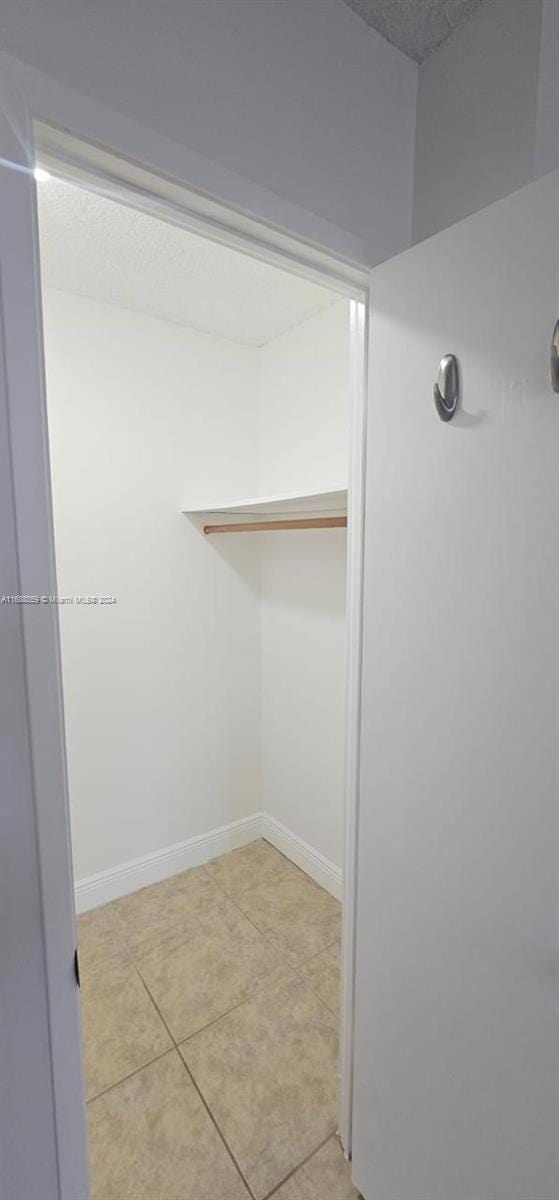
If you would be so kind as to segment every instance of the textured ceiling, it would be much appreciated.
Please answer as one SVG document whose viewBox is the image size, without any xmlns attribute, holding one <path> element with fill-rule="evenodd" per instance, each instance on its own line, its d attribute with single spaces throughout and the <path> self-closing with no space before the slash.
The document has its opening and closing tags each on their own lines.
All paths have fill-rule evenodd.
<svg viewBox="0 0 559 1200">
<path fill-rule="evenodd" d="M 262 345 L 338 300 L 339 296 L 316 284 L 287 273 L 244 254 L 212 242 L 163 221 L 73 185 L 54 179 L 38 184 L 40 237 L 43 285 L 148 314 L 249 345 Z"/>
<path fill-rule="evenodd" d="M 460 22 L 478 7 L 483 0 L 345 0 L 346 4 L 363 18 L 368 24 L 410 58 L 419 63 L 426 58 L 449 37 Z"/>
</svg>

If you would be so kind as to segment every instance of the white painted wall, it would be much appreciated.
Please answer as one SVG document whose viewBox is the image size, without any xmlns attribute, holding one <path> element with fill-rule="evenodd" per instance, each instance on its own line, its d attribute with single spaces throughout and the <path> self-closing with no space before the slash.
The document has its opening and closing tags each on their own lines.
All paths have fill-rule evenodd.
<svg viewBox="0 0 559 1200">
<path fill-rule="evenodd" d="M 48 78 L 21 80 L 33 107 L 66 127 L 148 163 L 162 148 L 162 138 L 172 139 L 178 149 L 168 156 L 168 173 L 178 176 L 181 146 L 199 157 L 191 160 L 193 183 L 264 218 L 303 232 L 305 211 L 350 234 L 362 262 L 374 264 L 408 245 L 411 233 L 415 107 L 418 68 L 366 25 L 339 0 L 166 0 L 161 6 L 145 0 L 69 4 L 63 0 L 4 0 L 0 17 L 0 40 L 5 50 Z M 126 125 L 128 119 L 159 135 L 154 153 L 148 139 Z M 317 238 L 328 243 L 330 235 L 325 227 Z M 54 96 L 47 79 L 59 85 Z M 289 206 L 301 207 L 298 216 Z"/>
<path fill-rule="evenodd" d="M 263 808 L 337 866 L 342 866 L 344 798 L 343 794 L 346 643 L 345 639 L 346 533 L 342 529 L 261 535 L 261 671 Z M 342 301 L 261 349 L 260 486 L 261 493 L 344 484 L 347 480 L 349 384 L 349 303 Z"/>
<path fill-rule="evenodd" d="M 264 809 L 338 867 L 342 866 L 343 847 L 346 626 L 345 620 L 346 532 L 336 529 L 261 535 L 261 693 L 262 715 L 262 784 Z"/>
<path fill-rule="evenodd" d="M 486 0 L 419 69 L 415 160 L 413 238 L 417 242 L 445 228 L 559 166 L 558 116 L 559 94 L 556 48 L 559 38 L 559 7 L 555 0 L 542 0 L 535 0 Z"/>
<path fill-rule="evenodd" d="M 260 384 L 259 491 L 263 494 L 286 491 L 319 489 L 324 486 L 344 486 L 347 480 L 349 335 L 349 301 L 341 300 L 324 311 L 308 319 L 262 347 L 260 358 Z"/>
<path fill-rule="evenodd" d="M 52 457 L 59 592 L 63 594 L 117 594 L 116 606 L 65 606 L 60 612 L 75 875 L 80 879 L 249 814 L 260 807 L 259 757 L 255 752 L 255 732 L 259 723 L 258 558 L 245 539 L 205 540 L 180 512 L 186 497 L 222 487 L 225 492 L 253 493 L 256 481 L 257 351 L 123 309 L 49 290 L 44 301 L 49 420 Z"/>
<path fill-rule="evenodd" d="M 46 357 L 59 594 L 117 596 L 117 605 L 67 605 L 60 610 L 75 878 L 82 880 L 263 809 L 339 867 L 342 859 L 345 669 L 345 531 L 335 531 L 206 539 L 180 512 L 189 497 L 317 488 L 346 481 L 349 362 L 349 304 L 343 300 L 261 348 L 248 347 L 96 301 L 46 288 L 44 299 Z"/>
</svg>

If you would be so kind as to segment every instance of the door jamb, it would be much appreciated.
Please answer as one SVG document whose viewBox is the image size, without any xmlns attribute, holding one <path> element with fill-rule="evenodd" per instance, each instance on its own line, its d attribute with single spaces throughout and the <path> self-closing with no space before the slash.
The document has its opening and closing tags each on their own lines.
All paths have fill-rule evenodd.
<svg viewBox="0 0 559 1200">
<path fill-rule="evenodd" d="M 37 161 L 58 176 L 133 207 L 324 285 L 350 299 L 350 377 L 348 401 L 350 436 L 348 472 L 348 527 L 346 605 L 346 715 L 344 809 L 344 839 L 340 1077 L 338 1096 L 338 1131 L 346 1157 L 351 1158 L 354 987 L 355 978 L 356 896 L 360 736 L 366 409 L 369 290 L 369 270 L 338 259 L 331 252 L 234 210 L 138 164 L 36 119 L 33 123 Z"/>
<path fill-rule="evenodd" d="M 368 327 L 368 302 L 353 300 L 350 312 L 350 435 L 348 473 L 348 525 L 346 603 L 346 703 L 344 836 L 340 1045 L 340 1080 L 338 1092 L 338 1126 L 340 1139 L 347 1157 L 351 1158 L 352 1134 L 354 1011 L 356 937 L 357 927 L 357 853 L 358 847 L 361 708 L 362 622 L 365 503 Z"/>
</svg>

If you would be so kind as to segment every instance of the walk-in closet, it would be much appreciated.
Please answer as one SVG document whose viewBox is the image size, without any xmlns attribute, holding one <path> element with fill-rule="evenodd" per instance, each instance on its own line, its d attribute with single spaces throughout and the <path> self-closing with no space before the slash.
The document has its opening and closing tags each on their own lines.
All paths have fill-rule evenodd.
<svg viewBox="0 0 559 1200">
<path fill-rule="evenodd" d="M 323 1142 L 326 1166 L 337 1172 L 343 1159 L 336 1135 L 346 704 L 346 572 L 351 300 L 319 281 L 161 218 L 106 193 L 43 172 L 38 184 L 48 411 L 71 820 L 93 1196 L 127 1195 L 143 1184 L 112 1132 L 133 1111 L 143 1172 L 153 1120 L 160 1121 L 171 1164 L 154 1197 L 172 1196 L 177 1162 L 190 1172 L 196 1200 L 269 1196 Z"/>
</svg>

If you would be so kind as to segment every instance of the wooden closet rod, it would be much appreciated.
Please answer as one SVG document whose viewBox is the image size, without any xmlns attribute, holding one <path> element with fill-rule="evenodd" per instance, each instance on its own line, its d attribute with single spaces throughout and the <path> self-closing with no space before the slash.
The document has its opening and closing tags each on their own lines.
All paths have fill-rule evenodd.
<svg viewBox="0 0 559 1200">
<path fill-rule="evenodd" d="M 312 517 L 289 519 L 279 519 L 264 521 L 253 521 L 244 523 L 240 522 L 227 524 L 205 524 L 203 530 L 206 535 L 220 533 L 256 532 L 284 530 L 329 528 L 347 528 L 347 516 L 332 516 L 330 517 Z"/>
</svg>

